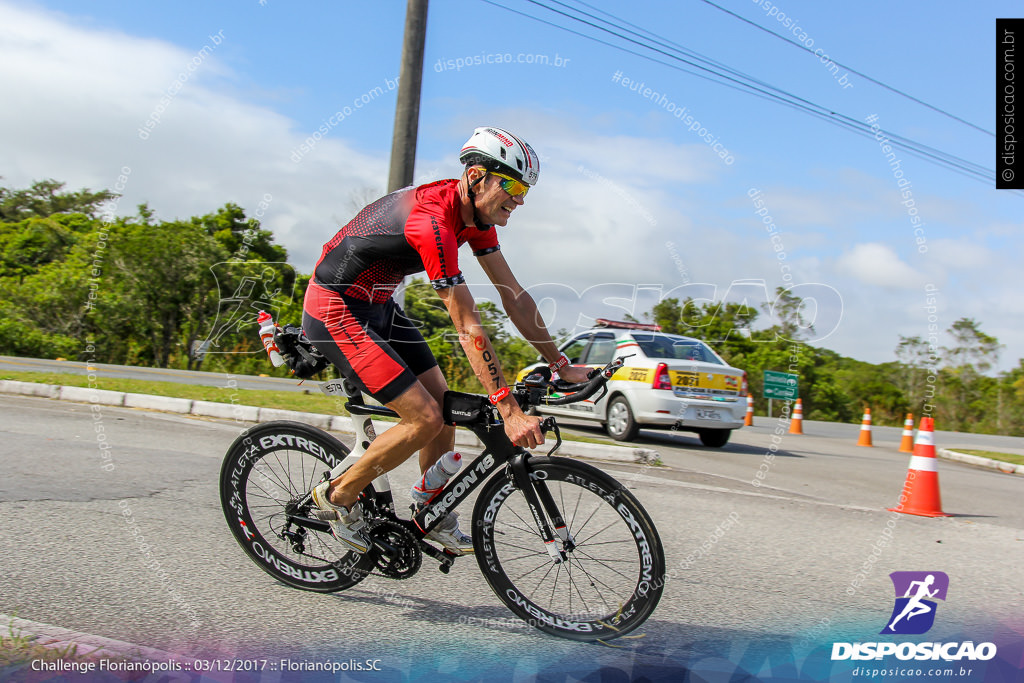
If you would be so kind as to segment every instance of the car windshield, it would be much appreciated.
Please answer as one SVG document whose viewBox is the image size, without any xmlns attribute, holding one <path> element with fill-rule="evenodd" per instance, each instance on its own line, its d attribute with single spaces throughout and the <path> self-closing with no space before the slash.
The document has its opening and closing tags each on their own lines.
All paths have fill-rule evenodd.
<svg viewBox="0 0 1024 683">
<path fill-rule="evenodd" d="M 650 358 L 693 361 L 720 365 L 724 364 L 710 348 L 702 342 L 696 340 L 659 334 L 632 333 L 632 335 L 646 356 Z"/>
</svg>

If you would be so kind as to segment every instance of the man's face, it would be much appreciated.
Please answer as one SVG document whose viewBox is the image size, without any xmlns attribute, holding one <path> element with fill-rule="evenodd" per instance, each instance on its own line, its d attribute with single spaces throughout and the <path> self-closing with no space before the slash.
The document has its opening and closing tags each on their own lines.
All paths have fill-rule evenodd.
<svg viewBox="0 0 1024 683">
<path fill-rule="evenodd" d="M 488 173 L 482 182 L 475 187 L 477 212 L 482 223 L 505 226 L 513 210 L 524 203 L 524 197 L 520 195 L 514 197 L 508 194 L 501 186 L 501 179 L 492 174 Z M 470 169 L 470 183 L 486 172 L 480 167 Z"/>
</svg>

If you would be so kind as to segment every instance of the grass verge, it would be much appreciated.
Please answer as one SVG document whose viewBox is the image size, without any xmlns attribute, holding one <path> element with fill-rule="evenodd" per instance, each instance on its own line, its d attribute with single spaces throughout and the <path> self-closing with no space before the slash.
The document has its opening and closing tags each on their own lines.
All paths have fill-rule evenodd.
<svg viewBox="0 0 1024 683">
<path fill-rule="evenodd" d="M 58 385 L 88 387 L 113 391 L 208 401 L 222 403 L 282 409 L 333 415 L 348 415 L 343 406 L 343 401 L 321 394 L 315 383 L 310 384 L 309 393 L 301 393 L 289 391 L 254 390 L 232 387 L 206 386 L 157 381 L 114 378 L 97 376 L 91 385 L 87 376 L 62 373 L 0 370 L 0 379 L 13 380 Z"/>
<path fill-rule="evenodd" d="M 973 455 L 1001 461 L 1018 465 L 1024 465 L 1024 456 L 991 451 L 956 448 L 955 452 Z"/>
</svg>

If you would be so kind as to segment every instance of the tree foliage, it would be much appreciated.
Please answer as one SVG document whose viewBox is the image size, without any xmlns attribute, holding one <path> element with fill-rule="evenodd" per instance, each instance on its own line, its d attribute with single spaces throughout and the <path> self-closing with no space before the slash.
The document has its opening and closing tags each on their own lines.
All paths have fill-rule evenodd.
<svg viewBox="0 0 1024 683">
<path fill-rule="evenodd" d="M 286 374 L 285 368 L 272 369 L 257 338 L 255 320 L 259 310 L 269 310 L 280 323 L 300 323 L 303 297 L 310 278 L 287 265 L 287 251 L 238 205 L 229 203 L 211 213 L 183 220 L 161 221 L 143 204 L 135 216 L 112 219 L 102 213 L 104 203 L 116 196 L 108 191 L 65 191 L 63 183 L 44 179 L 23 190 L 0 187 L 0 353 L 109 363 L 204 369 L 225 372 Z M 949 327 L 945 346 L 937 338 L 899 337 L 892 363 L 869 364 L 802 342 L 813 329 L 806 321 L 804 300 L 781 287 L 771 307 L 763 310 L 773 324 L 758 329 L 759 309 L 741 303 L 665 298 L 642 317 L 669 332 L 707 340 L 728 363 L 746 371 L 758 413 L 766 410 L 762 379 L 766 369 L 797 374 L 806 418 L 856 423 L 868 405 L 877 424 L 902 425 L 906 412 L 933 414 L 941 429 L 1023 435 L 1024 431 L 1024 359 L 1008 372 L 993 374 L 1002 346 L 972 318 L 960 318 Z M 444 304 L 427 282 L 415 278 L 406 289 L 406 311 L 425 337 L 452 389 L 482 391 L 465 357 Z M 477 306 L 508 379 L 538 356 L 532 346 L 509 330 L 508 317 L 492 302 L 482 302 Z"/>
</svg>

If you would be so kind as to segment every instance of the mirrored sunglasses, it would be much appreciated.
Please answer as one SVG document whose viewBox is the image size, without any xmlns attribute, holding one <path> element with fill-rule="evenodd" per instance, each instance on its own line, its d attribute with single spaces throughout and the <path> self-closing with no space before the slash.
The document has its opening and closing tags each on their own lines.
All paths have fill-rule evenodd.
<svg viewBox="0 0 1024 683">
<path fill-rule="evenodd" d="M 491 174 L 501 179 L 500 182 L 502 189 L 511 196 L 521 196 L 525 197 L 529 190 L 529 186 L 516 179 L 503 174 L 491 171 Z"/>
</svg>

